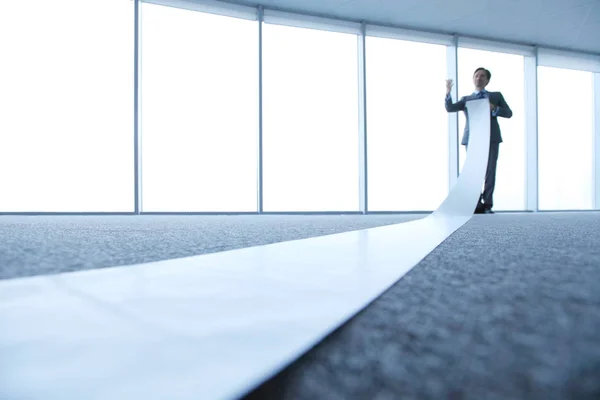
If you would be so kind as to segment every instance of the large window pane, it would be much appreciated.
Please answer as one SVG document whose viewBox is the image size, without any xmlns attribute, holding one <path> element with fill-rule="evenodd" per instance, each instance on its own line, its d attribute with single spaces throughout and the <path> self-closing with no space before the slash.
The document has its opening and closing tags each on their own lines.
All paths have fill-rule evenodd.
<svg viewBox="0 0 600 400">
<path fill-rule="evenodd" d="M 588 72 L 545 67 L 538 67 L 538 141 L 539 208 L 547 210 L 576 209 L 593 209 L 593 86 L 592 73 Z"/>
<path fill-rule="evenodd" d="M 473 93 L 473 74 L 476 68 L 483 67 L 491 71 L 492 76 L 486 90 L 491 91 L 500 91 L 513 112 L 512 119 L 498 118 L 503 139 L 500 145 L 494 196 L 494 210 L 524 210 L 526 206 L 526 161 L 525 113 L 524 62 L 524 57 L 519 55 L 500 53 L 462 48 L 458 49 L 458 89 L 459 97 Z M 462 137 L 466 119 L 461 111 L 459 118 L 459 144 Z M 464 146 L 460 145 L 459 157 L 461 170 L 464 163 L 466 154 Z"/>
<path fill-rule="evenodd" d="M 373 37 L 367 37 L 366 47 L 367 61 L 368 187 L 369 210 L 377 211 L 418 210 L 435 210 L 448 193 L 448 141 L 447 114 L 437 92 L 443 97 L 444 83 L 446 76 L 446 47 L 442 46 Z"/>
<path fill-rule="evenodd" d="M 359 205 L 358 176 L 358 106 L 357 39 L 356 35 L 265 24 L 263 34 L 263 84 L 264 201 L 264 211 L 343 211 L 358 210 Z"/>
<path fill-rule="evenodd" d="M 0 212 L 115 212 L 134 211 L 133 115 L 133 2 L 120 0 L 30 0 L 26 1 L 2 1 L 0 5 Z"/>
<path fill-rule="evenodd" d="M 192 212 L 257 211 L 257 189 L 258 37 L 257 22 L 144 3 L 142 9 L 142 184 L 144 211 Z"/>
</svg>

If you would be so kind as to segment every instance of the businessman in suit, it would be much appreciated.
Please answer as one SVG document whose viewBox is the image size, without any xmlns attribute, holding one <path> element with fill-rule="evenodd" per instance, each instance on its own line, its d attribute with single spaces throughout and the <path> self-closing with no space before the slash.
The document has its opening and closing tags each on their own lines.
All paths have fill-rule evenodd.
<svg viewBox="0 0 600 400">
<path fill-rule="evenodd" d="M 466 106 L 466 101 L 484 98 L 488 98 L 490 103 L 491 121 L 490 144 L 487 168 L 485 178 L 484 188 L 474 213 L 479 214 L 492 214 L 493 199 L 496 177 L 496 170 L 499 151 L 499 145 L 503 141 L 497 117 L 512 118 L 512 111 L 506 102 L 501 92 L 490 92 L 485 89 L 491 78 L 491 74 L 489 70 L 480 67 L 475 70 L 473 77 L 473 82 L 476 90 L 471 94 L 463 97 L 456 103 L 452 103 L 451 92 L 453 84 L 451 79 L 446 81 L 446 88 L 445 107 L 448 112 L 454 112 L 463 111 L 466 118 L 466 123 L 462 139 L 461 144 L 468 148 L 469 136 L 469 125 L 468 114 Z"/>
</svg>

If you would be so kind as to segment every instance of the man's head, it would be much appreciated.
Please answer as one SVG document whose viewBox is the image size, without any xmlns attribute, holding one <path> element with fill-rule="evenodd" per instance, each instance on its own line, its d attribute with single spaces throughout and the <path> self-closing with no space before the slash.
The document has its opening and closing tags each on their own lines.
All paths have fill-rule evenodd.
<svg viewBox="0 0 600 400">
<path fill-rule="evenodd" d="M 485 68 L 481 67 L 480 67 L 475 70 L 473 77 L 473 80 L 476 90 L 482 90 L 486 87 L 489 82 L 491 78 L 491 72 Z"/>
</svg>

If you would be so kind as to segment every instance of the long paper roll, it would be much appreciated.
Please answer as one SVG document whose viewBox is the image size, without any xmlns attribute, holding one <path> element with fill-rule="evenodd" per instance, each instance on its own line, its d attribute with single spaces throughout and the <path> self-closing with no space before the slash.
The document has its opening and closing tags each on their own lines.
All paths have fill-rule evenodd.
<svg viewBox="0 0 600 400">
<path fill-rule="evenodd" d="M 459 178 L 447 197 L 433 214 L 433 218 L 438 215 L 451 216 L 471 217 L 481 194 L 481 186 L 484 181 L 489 154 L 491 123 L 490 118 L 491 112 L 488 98 L 467 101 L 466 105 L 469 118 L 469 145 L 464 165 Z"/>
<path fill-rule="evenodd" d="M 173 260 L 47 276 L 0 281 L 0 398 L 39 400 L 200 399 L 206 400 L 238 398 L 281 370 L 366 306 L 397 281 L 472 216 L 485 173 L 489 145 L 490 119 L 489 102 L 485 99 L 468 102 L 471 141 L 463 171 L 446 199 L 434 213 L 418 221 L 339 234 Z"/>
</svg>

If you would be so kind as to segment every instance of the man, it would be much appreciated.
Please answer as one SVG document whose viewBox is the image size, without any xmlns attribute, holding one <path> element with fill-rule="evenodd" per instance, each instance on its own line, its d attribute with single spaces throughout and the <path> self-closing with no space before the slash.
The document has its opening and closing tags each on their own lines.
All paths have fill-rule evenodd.
<svg viewBox="0 0 600 400">
<path fill-rule="evenodd" d="M 473 82 L 476 90 L 470 95 L 462 97 L 457 103 L 453 103 L 450 93 L 454 82 L 450 79 L 446 81 L 446 90 L 445 107 L 448 112 L 456 112 L 461 111 L 465 112 L 466 122 L 461 144 L 468 148 L 469 134 L 469 126 L 468 113 L 466 107 L 466 101 L 489 97 L 491 116 L 490 146 L 484 188 L 474 213 L 481 214 L 493 214 L 493 195 L 495 187 L 496 173 L 496 169 L 499 151 L 499 145 L 503 141 L 498 121 L 498 117 L 511 118 L 513 113 L 500 92 L 490 92 L 485 89 L 491 79 L 491 75 L 490 71 L 481 67 L 475 70 L 473 77 Z"/>
</svg>

